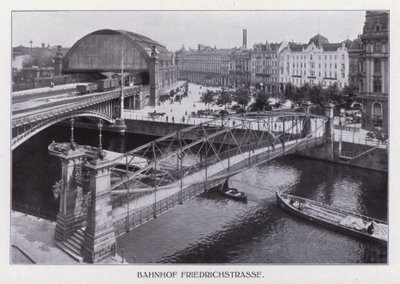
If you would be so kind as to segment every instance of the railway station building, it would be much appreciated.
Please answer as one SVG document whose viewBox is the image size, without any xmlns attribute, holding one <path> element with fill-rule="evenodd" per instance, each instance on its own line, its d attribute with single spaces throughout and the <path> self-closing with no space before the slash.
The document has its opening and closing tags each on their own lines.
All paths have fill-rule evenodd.
<svg viewBox="0 0 400 284">
<path fill-rule="evenodd" d="M 168 51 L 166 47 L 155 41 L 145 36 L 128 31 L 122 30 L 103 29 L 91 33 L 83 37 L 74 44 L 69 50 L 62 61 L 62 74 L 74 74 L 79 81 L 84 81 L 88 82 L 106 78 L 112 76 L 119 76 L 123 74 L 125 86 L 142 85 L 144 90 L 149 90 L 144 98 L 140 98 L 140 106 L 150 105 L 155 106 L 162 90 L 172 86 L 177 80 L 177 67 L 174 54 Z"/>
</svg>

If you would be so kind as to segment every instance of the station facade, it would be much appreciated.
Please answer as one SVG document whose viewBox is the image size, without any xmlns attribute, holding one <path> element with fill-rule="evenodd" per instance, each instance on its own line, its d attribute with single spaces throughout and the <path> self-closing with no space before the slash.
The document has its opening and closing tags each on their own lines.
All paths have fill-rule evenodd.
<svg viewBox="0 0 400 284">
<path fill-rule="evenodd" d="M 155 105 L 159 97 L 159 90 L 175 83 L 177 79 L 178 71 L 175 62 L 174 54 L 168 51 L 165 46 L 147 37 L 129 31 L 119 30 L 103 29 L 91 33 L 78 40 L 70 49 L 63 59 L 62 64 L 62 70 L 63 74 L 74 74 L 81 81 L 88 81 L 101 79 L 118 74 L 124 76 L 124 86 L 141 85 L 149 88 L 150 92 L 149 96 L 140 99 L 140 105 Z"/>
</svg>

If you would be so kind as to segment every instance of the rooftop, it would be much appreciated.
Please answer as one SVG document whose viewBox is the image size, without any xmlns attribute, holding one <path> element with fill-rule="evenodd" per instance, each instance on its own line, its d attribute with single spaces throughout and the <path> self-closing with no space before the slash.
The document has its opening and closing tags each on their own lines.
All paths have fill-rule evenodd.
<svg viewBox="0 0 400 284">
<path fill-rule="evenodd" d="M 329 40 L 325 37 L 320 34 L 318 34 L 316 35 L 309 40 L 308 44 L 314 43 L 317 47 L 318 47 L 324 44 L 329 44 Z"/>
</svg>

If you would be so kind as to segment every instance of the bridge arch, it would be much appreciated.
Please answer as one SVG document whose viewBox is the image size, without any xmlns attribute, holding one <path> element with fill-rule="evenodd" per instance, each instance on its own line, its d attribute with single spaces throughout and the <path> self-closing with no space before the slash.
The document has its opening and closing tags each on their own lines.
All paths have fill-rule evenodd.
<svg viewBox="0 0 400 284">
<path fill-rule="evenodd" d="M 116 121 L 113 118 L 103 113 L 95 111 L 84 110 L 78 111 L 80 110 L 72 112 L 63 114 L 56 115 L 45 120 L 41 121 L 20 135 L 18 135 L 12 139 L 12 150 L 13 150 L 32 137 L 43 130 L 53 125 L 65 120 L 78 117 L 92 117 L 102 119 L 112 124 Z"/>
</svg>

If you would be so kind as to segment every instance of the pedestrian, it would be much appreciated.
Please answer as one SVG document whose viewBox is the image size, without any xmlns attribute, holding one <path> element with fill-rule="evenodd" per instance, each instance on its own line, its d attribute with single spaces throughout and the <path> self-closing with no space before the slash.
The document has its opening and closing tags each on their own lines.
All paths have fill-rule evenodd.
<svg viewBox="0 0 400 284">
<path fill-rule="evenodd" d="M 167 124 L 168 122 L 168 120 L 169 118 L 167 114 L 166 119 Z"/>
<path fill-rule="evenodd" d="M 185 117 L 183 115 L 182 119 L 182 123 L 185 123 Z"/>
<path fill-rule="evenodd" d="M 172 123 L 176 122 L 175 121 L 174 116 L 172 116 Z"/>
</svg>

